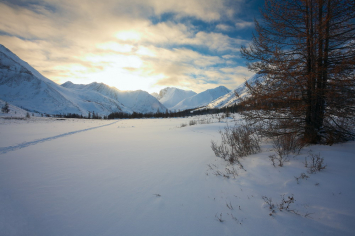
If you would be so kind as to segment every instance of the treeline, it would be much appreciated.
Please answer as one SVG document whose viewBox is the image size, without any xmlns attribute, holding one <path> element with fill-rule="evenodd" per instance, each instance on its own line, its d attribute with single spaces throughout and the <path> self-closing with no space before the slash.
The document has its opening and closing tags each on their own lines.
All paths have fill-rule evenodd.
<svg viewBox="0 0 355 236">
<path fill-rule="evenodd" d="M 89 112 L 87 116 L 84 116 L 81 114 L 72 113 L 60 114 L 53 115 L 53 117 L 62 118 L 70 118 L 87 119 L 108 119 L 107 116 L 102 116 L 97 113 L 93 112 Z"/>
<path fill-rule="evenodd" d="M 175 112 L 168 111 L 164 112 L 159 111 L 155 113 L 141 113 L 133 112 L 132 114 L 121 112 L 114 112 L 106 116 L 102 116 L 97 113 L 93 112 L 89 112 L 88 116 L 83 116 L 82 114 L 70 113 L 53 115 L 53 117 L 60 118 L 66 118 L 89 119 L 126 119 L 149 118 L 170 118 L 187 117 L 201 115 L 221 113 L 234 113 L 245 110 L 241 105 L 236 105 L 226 108 L 206 109 L 194 110 L 196 109 L 191 109 Z"/>
<path fill-rule="evenodd" d="M 120 112 L 116 112 L 109 114 L 107 118 L 110 119 L 125 119 L 146 118 L 170 118 L 187 117 L 201 115 L 211 114 L 222 113 L 220 112 L 227 113 L 235 113 L 239 111 L 243 110 L 241 106 L 235 105 L 227 108 L 215 109 L 199 109 L 201 110 L 189 109 L 185 110 L 176 112 L 172 112 L 166 111 L 167 112 L 145 113 L 140 113 L 134 112 L 131 114 Z"/>
</svg>

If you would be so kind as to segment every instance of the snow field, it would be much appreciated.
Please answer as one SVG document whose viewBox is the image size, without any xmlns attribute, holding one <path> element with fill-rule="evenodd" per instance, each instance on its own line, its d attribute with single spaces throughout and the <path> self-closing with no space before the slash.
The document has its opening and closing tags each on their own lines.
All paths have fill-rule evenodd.
<svg viewBox="0 0 355 236">
<path fill-rule="evenodd" d="M 4 235 L 275 235 L 354 235 L 355 206 L 353 202 L 355 173 L 352 168 L 354 164 L 355 142 L 331 146 L 313 146 L 305 148 L 300 155 L 293 158 L 282 167 L 273 167 L 268 157 L 273 153 L 269 142 L 263 142 L 261 153 L 246 157 L 242 161 L 246 171 L 237 168 L 238 177 L 214 176 L 217 170 L 224 174 L 227 163 L 215 157 L 210 147 L 211 140 L 220 141 L 219 131 L 229 122 L 233 125 L 233 119 L 225 119 L 220 123 L 210 117 L 214 123 L 193 125 L 179 128 L 182 123 L 187 123 L 194 118 L 114 120 L 115 121 L 36 118 L 29 122 L 21 120 L 1 120 L 0 125 L 1 140 L 0 145 L 0 232 Z M 276 204 L 281 202 L 281 194 L 293 195 L 296 201 L 290 206 L 301 215 L 285 211 L 272 214 L 261 196 L 268 196 Z M 310 149 L 324 157 L 327 167 L 324 171 L 309 175 L 303 163 Z M 295 178 L 305 172 L 310 178 L 300 180 L 298 185 Z"/>
</svg>

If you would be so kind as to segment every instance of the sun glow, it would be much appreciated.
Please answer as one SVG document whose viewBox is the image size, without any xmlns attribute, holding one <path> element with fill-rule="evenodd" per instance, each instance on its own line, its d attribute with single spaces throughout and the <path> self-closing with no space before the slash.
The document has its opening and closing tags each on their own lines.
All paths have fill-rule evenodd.
<svg viewBox="0 0 355 236">
<path fill-rule="evenodd" d="M 97 48 L 105 50 L 109 50 L 122 53 L 126 53 L 131 52 L 134 46 L 133 45 L 125 44 L 121 44 L 114 42 L 106 42 L 108 43 L 99 44 L 97 47 Z"/>
</svg>

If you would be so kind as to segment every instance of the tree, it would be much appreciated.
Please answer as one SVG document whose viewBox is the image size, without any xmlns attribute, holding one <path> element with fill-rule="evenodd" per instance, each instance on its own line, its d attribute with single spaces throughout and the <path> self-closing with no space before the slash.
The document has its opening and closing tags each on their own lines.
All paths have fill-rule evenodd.
<svg viewBox="0 0 355 236">
<path fill-rule="evenodd" d="M 355 24 L 355 4 L 353 0 L 265 0 L 265 8 L 261 10 L 262 22 L 255 20 L 256 34 L 248 48 L 242 46 L 241 51 L 243 57 L 250 61 L 248 65 L 249 69 L 261 75 L 265 79 L 251 88 L 247 83 L 251 96 L 241 103 L 250 109 L 243 113 L 250 121 L 267 123 L 269 128 L 264 134 L 272 136 L 288 133 L 298 133 L 306 143 L 332 143 L 336 141 L 345 141 L 355 137 L 349 126 L 355 119 Z"/>
<path fill-rule="evenodd" d="M 2 108 L 2 112 L 5 113 L 9 113 L 10 109 L 9 110 L 9 106 L 7 102 L 5 102 L 4 106 Z"/>
</svg>

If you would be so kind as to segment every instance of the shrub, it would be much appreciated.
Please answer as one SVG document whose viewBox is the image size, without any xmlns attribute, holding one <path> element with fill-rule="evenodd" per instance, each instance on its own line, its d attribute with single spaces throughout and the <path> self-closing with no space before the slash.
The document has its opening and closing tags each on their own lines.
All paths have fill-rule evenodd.
<svg viewBox="0 0 355 236">
<path fill-rule="evenodd" d="M 238 158 L 242 157 L 260 152 L 260 141 L 261 141 L 259 137 L 256 133 L 256 129 L 251 126 L 247 124 L 240 124 L 242 125 L 237 125 L 233 127 L 228 126 L 222 131 L 220 131 L 222 141 L 220 145 L 213 141 L 211 143 L 211 147 L 214 152 L 216 156 L 228 161 L 232 164 L 235 163 L 239 164 L 242 169 L 243 167 Z"/>
<path fill-rule="evenodd" d="M 188 125 L 184 123 L 181 123 L 180 128 L 185 127 Z"/>
<path fill-rule="evenodd" d="M 292 133 L 288 133 L 286 134 L 280 135 L 273 137 L 272 138 L 273 149 L 277 155 L 273 155 L 269 156 L 269 157 L 275 167 L 275 162 L 278 162 L 278 166 L 282 167 L 284 163 L 288 161 L 288 155 L 292 153 L 299 154 L 300 150 L 304 147 L 304 143 L 299 139 L 298 139 L 296 134 Z"/>
<path fill-rule="evenodd" d="M 190 120 L 189 123 L 190 126 L 198 124 L 197 123 L 197 121 L 195 120 Z"/>
<path fill-rule="evenodd" d="M 310 162 L 309 164 L 307 161 L 307 156 L 305 162 L 305 166 L 308 167 L 308 172 L 311 174 L 318 172 L 326 168 L 326 165 L 324 165 L 324 158 L 322 158 L 321 159 L 320 154 L 314 154 L 310 152 L 309 155 L 311 161 Z"/>
</svg>

